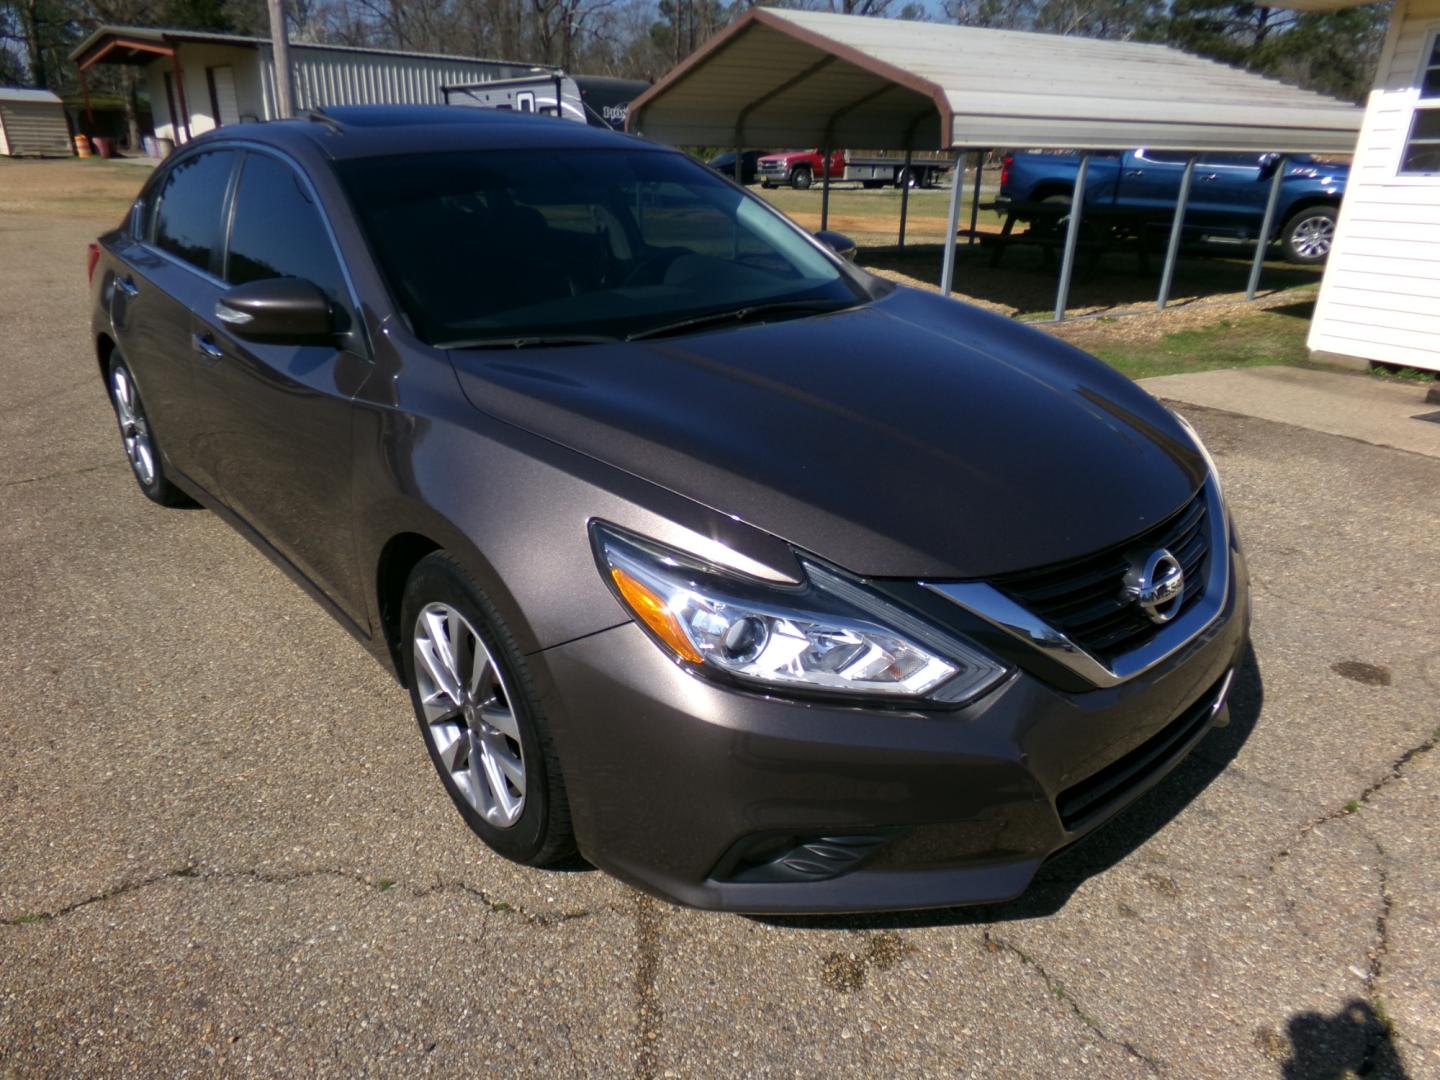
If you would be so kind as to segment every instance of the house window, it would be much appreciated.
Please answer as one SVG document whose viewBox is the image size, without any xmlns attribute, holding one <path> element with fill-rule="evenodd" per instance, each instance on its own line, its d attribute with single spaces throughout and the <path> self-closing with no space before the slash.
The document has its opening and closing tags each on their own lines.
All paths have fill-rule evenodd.
<svg viewBox="0 0 1440 1080">
<path fill-rule="evenodd" d="M 1417 79 L 1417 100 L 1413 113 L 1409 135 L 1403 150 L 1399 171 L 1403 175 L 1440 175 L 1440 31 L 1431 35 Z"/>
</svg>

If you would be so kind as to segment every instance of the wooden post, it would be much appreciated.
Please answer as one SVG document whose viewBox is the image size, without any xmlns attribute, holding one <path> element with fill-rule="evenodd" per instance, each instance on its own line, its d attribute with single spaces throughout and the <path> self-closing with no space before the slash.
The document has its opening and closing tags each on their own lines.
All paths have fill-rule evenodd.
<svg viewBox="0 0 1440 1080">
<path fill-rule="evenodd" d="M 284 0 L 268 0 L 268 4 L 276 96 L 277 119 L 286 119 L 294 116 L 294 103 L 291 70 L 288 45 L 288 31 L 285 20 Z"/>
<path fill-rule="evenodd" d="M 178 59 L 178 46 L 171 52 L 172 70 L 186 142 L 190 141 L 191 135 L 188 107 L 186 100 L 182 71 Z M 172 117 L 172 126 L 175 118 Z"/>
</svg>

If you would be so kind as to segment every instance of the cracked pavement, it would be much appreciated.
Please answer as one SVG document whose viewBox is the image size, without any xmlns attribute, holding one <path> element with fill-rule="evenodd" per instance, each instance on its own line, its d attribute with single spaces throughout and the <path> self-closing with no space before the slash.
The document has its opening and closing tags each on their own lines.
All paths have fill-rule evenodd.
<svg viewBox="0 0 1440 1080">
<path fill-rule="evenodd" d="M 0 220 L 0 459 L 3 631 L 0 637 L 0 1075 L 460 1073 L 671 1076 L 1343 1077 L 1440 1077 L 1440 751 L 1439 460 L 1228 413 L 1185 408 L 1216 454 L 1255 578 L 1255 663 L 1240 674 L 1231 727 L 1214 732 L 1169 780 L 1098 834 L 1052 861 L 1024 899 L 994 908 L 855 918 L 751 919 L 673 909 L 591 870 L 540 873 L 502 863 L 467 832 L 432 774 L 403 693 L 341 630 L 245 542 L 204 511 L 165 511 L 142 499 L 125 467 L 85 336 L 84 245 L 98 225 L 15 213 Z"/>
</svg>

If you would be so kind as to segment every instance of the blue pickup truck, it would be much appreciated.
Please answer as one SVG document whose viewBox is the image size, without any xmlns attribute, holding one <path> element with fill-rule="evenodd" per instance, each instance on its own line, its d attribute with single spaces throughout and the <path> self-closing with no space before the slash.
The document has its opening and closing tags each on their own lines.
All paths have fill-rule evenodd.
<svg viewBox="0 0 1440 1080">
<path fill-rule="evenodd" d="M 1280 159 L 1275 154 L 1203 153 L 1197 156 L 1185 217 L 1185 235 L 1255 239 L 1260 232 L 1272 177 Z M 1280 243 L 1288 260 L 1306 265 L 1325 262 L 1332 244 L 1337 214 L 1348 176 L 1348 165 L 1319 162 L 1306 155 L 1292 155 L 1286 161 L 1271 241 Z M 1121 152 L 1093 152 L 1086 180 L 1085 205 L 1134 212 L 1134 220 L 1145 226 L 1170 226 L 1188 154 L 1177 152 L 1140 149 Z M 1004 157 L 998 205 L 1010 204 L 1024 221 L 1024 204 L 1071 201 L 1080 159 L 1078 153 L 1018 152 Z M 1149 209 L 1154 211 L 1154 221 L 1146 220 Z"/>
</svg>

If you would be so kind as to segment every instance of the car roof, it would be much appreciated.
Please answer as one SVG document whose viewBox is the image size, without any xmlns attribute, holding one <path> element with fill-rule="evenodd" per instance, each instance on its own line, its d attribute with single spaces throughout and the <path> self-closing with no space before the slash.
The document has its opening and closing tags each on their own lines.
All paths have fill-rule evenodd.
<svg viewBox="0 0 1440 1080">
<path fill-rule="evenodd" d="M 204 138 L 207 143 L 235 139 L 271 144 L 284 149 L 317 149 L 334 160 L 403 154 L 490 149 L 572 149 L 601 148 L 660 151 L 668 149 L 613 131 L 546 116 L 463 106 L 401 105 L 334 106 L 291 120 L 229 125 Z"/>
</svg>

